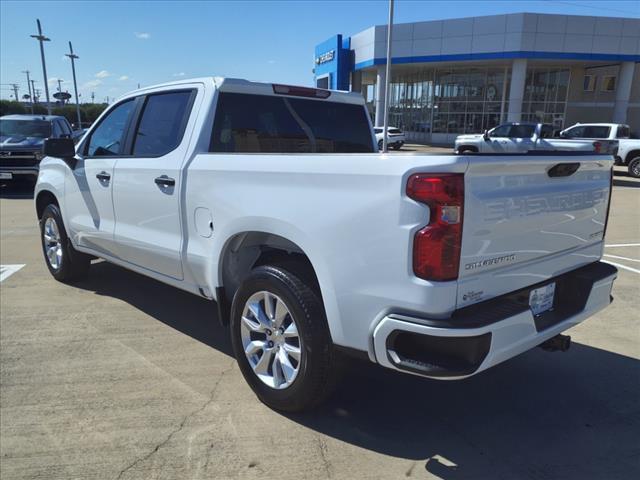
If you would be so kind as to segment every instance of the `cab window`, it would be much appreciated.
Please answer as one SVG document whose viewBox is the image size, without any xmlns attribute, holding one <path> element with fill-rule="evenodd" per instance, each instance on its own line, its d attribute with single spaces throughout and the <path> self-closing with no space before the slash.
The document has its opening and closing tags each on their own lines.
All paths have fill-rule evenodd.
<svg viewBox="0 0 640 480">
<path fill-rule="evenodd" d="M 100 123 L 92 133 L 86 147 L 85 154 L 89 156 L 118 156 L 123 154 L 124 144 L 128 122 L 134 107 L 134 99 L 130 99 L 122 103 L 115 107 L 102 119 Z"/>
<path fill-rule="evenodd" d="M 511 127 L 511 125 L 506 124 L 508 125 L 501 125 L 492 130 L 489 135 L 491 137 L 508 137 Z"/>
</svg>

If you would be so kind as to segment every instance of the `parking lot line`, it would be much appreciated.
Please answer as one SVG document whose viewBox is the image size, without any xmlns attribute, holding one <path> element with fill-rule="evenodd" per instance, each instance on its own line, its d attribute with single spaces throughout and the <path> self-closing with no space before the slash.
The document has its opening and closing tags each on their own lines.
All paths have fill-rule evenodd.
<svg viewBox="0 0 640 480">
<path fill-rule="evenodd" d="M 625 265 L 614 262 L 609 261 L 607 260 L 603 260 L 604 262 L 612 265 L 622 269 L 630 271 L 635 273 L 640 274 L 640 270 L 629 267 Z"/>
<path fill-rule="evenodd" d="M 17 264 L 15 265 L 0 265 L 0 282 L 4 281 L 5 280 L 14 273 L 15 273 L 25 266 L 24 264 Z"/>
<path fill-rule="evenodd" d="M 626 244 L 613 244 L 605 245 L 606 248 L 623 247 L 627 247 L 640 246 L 640 243 L 630 243 Z"/>
<path fill-rule="evenodd" d="M 615 258 L 617 259 L 640 263 L 640 260 L 626 257 L 608 254 L 604 254 L 603 256 L 608 257 Z"/>
</svg>

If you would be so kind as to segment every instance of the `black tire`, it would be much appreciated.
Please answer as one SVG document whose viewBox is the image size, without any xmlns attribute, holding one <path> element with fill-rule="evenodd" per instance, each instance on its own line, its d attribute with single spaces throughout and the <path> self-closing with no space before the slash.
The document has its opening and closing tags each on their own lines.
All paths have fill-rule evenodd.
<svg viewBox="0 0 640 480">
<path fill-rule="evenodd" d="M 640 156 L 632 159 L 630 161 L 628 165 L 628 171 L 629 175 L 635 178 L 640 178 Z"/>
<path fill-rule="evenodd" d="M 383 140 L 379 140 L 378 143 L 378 149 L 381 151 L 383 148 Z"/>
<path fill-rule="evenodd" d="M 397 143 L 392 146 L 392 148 L 395 150 L 400 150 L 402 146 L 402 144 L 398 143 Z"/>
<path fill-rule="evenodd" d="M 334 351 L 323 307 L 319 295 L 289 269 L 278 266 L 265 265 L 255 268 L 242 283 L 234 296 L 231 311 L 231 339 L 236 359 L 243 376 L 258 398 L 268 406 L 276 410 L 291 412 L 298 412 L 311 409 L 320 404 L 331 392 L 335 384 L 336 374 L 334 370 Z M 297 375 L 287 388 L 277 389 L 264 383 L 254 371 L 248 360 L 243 346 L 241 328 L 242 317 L 246 303 L 253 294 L 264 291 L 277 296 L 284 302 L 296 324 L 301 344 L 301 352 Z M 270 369 L 276 368 L 272 362 Z"/>
<path fill-rule="evenodd" d="M 41 243 L 45 262 L 52 276 L 57 280 L 63 282 L 70 282 L 82 278 L 86 276 L 90 265 L 91 257 L 74 249 L 66 233 L 60 211 L 58 206 L 54 204 L 49 204 L 45 209 L 40 220 Z M 58 232 L 60 257 L 57 265 L 53 265 L 51 260 L 47 257 L 47 246 L 52 244 L 45 241 L 45 230 L 48 224 L 47 222 L 54 222 Z"/>
</svg>

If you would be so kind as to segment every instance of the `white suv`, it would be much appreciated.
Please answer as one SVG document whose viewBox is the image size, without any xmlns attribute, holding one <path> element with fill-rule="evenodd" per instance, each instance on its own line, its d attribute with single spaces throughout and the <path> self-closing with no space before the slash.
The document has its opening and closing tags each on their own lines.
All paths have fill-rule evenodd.
<svg viewBox="0 0 640 480">
<path fill-rule="evenodd" d="M 405 141 L 405 134 L 399 129 L 395 127 L 387 127 L 388 142 L 388 146 L 396 150 L 398 150 L 404 145 Z M 384 129 L 381 127 L 375 127 L 374 131 L 379 150 L 382 150 L 383 146 L 383 136 Z"/>
</svg>

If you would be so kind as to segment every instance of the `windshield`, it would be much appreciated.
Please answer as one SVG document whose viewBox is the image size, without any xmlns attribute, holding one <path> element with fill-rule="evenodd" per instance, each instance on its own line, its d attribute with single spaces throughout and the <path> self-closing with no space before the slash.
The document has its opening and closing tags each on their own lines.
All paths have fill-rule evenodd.
<svg viewBox="0 0 640 480">
<path fill-rule="evenodd" d="M 29 137 L 46 138 L 51 135 L 51 126 L 50 122 L 42 120 L 26 120 L 4 119 L 0 119 L 0 136 L 5 137 L 20 136 Z"/>
</svg>

